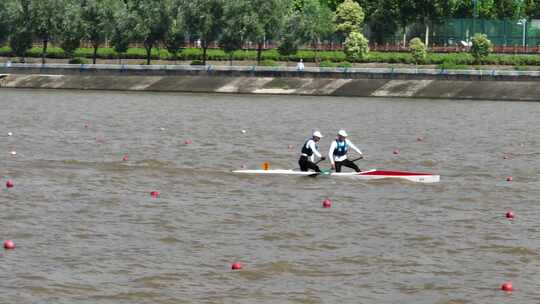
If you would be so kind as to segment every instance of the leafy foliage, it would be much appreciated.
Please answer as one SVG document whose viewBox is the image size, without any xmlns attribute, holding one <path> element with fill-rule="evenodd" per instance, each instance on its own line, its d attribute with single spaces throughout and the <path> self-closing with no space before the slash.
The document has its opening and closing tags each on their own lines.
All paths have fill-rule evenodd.
<svg viewBox="0 0 540 304">
<path fill-rule="evenodd" d="M 344 46 L 344 50 L 346 55 L 349 60 L 354 61 L 359 61 L 363 59 L 369 51 L 368 40 L 364 36 L 364 35 L 358 32 L 354 31 L 349 34 L 349 35 L 345 41 Z"/>
<path fill-rule="evenodd" d="M 172 22 L 170 0 L 128 0 L 128 10 L 130 14 L 131 20 L 133 38 L 139 41 L 142 41 L 147 53 L 147 64 L 151 64 L 151 53 L 152 49 L 158 42 L 163 40 Z"/>
<path fill-rule="evenodd" d="M 70 3 L 66 6 L 63 20 L 60 26 L 60 32 L 59 37 L 60 43 L 60 47 L 65 51 L 69 58 L 73 58 L 75 50 L 80 46 L 81 39 L 84 37 L 84 30 L 83 23 L 81 17 L 81 10 L 78 4 L 74 3 Z"/>
<path fill-rule="evenodd" d="M 342 34 L 346 37 L 351 33 L 356 31 L 360 31 L 360 29 L 365 17 L 364 11 L 360 5 L 352 0 L 346 0 L 338 6 L 336 12 L 335 16 L 336 30 Z"/>
<path fill-rule="evenodd" d="M 319 0 L 304 0 L 304 5 L 302 11 L 295 13 L 298 15 L 297 20 L 298 23 L 297 28 L 297 36 L 301 43 L 310 43 L 314 45 L 317 52 L 318 50 L 318 44 L 324 39 L 329 37 L 334 31 L 334 26 L 333 22 L 334 16 L 333 12 L 327 7 L 320 4 Z"/>
<path fill-rule="evenodd" d="M 475 34 L 475 35 L 472 39 L 472 45 L 470 51 L 471 55 L 474 57 L 476 62 L 478 63 L 482 62 L 485 58 L 487 58 L 489 54 L 493 51 L 493 47 L 491 42 L 487 37 L 487 35 L 483 34 Z"/>
<path fill-rule="evenodd" d="M 421 40 L 421 39 L 417 37 L 410 40 L 409 46 L 411 54 L 412 57 L 416 64 L 421 63 L 424 61 L 427 55 L 427 49 L 425 45 Z"/>
</svg>

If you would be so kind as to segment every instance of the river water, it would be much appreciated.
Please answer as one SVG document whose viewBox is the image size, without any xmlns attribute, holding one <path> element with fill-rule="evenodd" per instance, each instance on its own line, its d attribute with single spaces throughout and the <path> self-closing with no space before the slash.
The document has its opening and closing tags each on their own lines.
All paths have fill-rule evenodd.
<svg viewBox="0 0 540 304">
<path fill-rule="evenodd" d="M 103 92 L 0 90 L 0 136 L 0 240 L 13 239 L 18 248 L 0 252 L 0 303 L 448 303 L 539 303 L 540 241 L 540 144 L 539 103 L 278 96 L 207 95 Z M 425 171 L 441 174 L 441 183 L 429 185 L 395 181 L 362 182 L 344 179 L 293 177 L 259 177 L 234 175 L 230 172 L 243 166 L 255 169 L 267 160 L 273 168 L 296 168 L 299 147 L 314 128 L 323 131 L 322 150 L 326 152 L 337 129 L 346 128 L 352 141 L 364 151 L 366 159 L 357 163 L 363 168 Z M 499 290 L 502 282 L 512 281 L 515 291 L 510 295 Z M 325 197 L 333 200 L 332 209 L 320 208 Z M 242 262 L 242 271 L 230 270 L 232 262 Z M 509 209 L 517 214 L 513 222 L 504 217 Z M 5 189 L 6 180 L 12 179 L 16 187 Z M 150 198 L 150 191 L 160 191 L 159 199 Z"/>
</svg>

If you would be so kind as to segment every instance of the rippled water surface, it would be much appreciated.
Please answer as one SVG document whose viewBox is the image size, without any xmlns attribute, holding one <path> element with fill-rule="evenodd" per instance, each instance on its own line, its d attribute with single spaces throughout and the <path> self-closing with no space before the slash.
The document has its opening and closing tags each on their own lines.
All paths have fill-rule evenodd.
<svg viewBox="0 0 540 304">
<path fill-rule="evenodd" d="M 449 303 L 540 303 L 540 179 L 540 104 L 511 102 L 377 99 L 277 96 L 197 95 L 137 93 L 0 90 L 0 240 L 13 239 L 18 248 L 0 252 L 0 303 Z M 315 127 L 323 132 L 322 149 L 326 151 L 335 132 L 343 127 L 368 157 L 357 164 L 366 170 L 371 168 L 439 172 L 442 183 L 430 185 L 393 181 L 364 182 L 329 178 L 236 176 L 230 172 L 243 166 L 255 169 L 268 160 L 273 168 L 296 168 L 299 146 Z M 507 295 L 498 289 L 504 281 L 511 281 L 516 292 Z M 332 209 L 321 209 L 321 201 L 328 197 L 334 201 Z M 243 271 L 230 271 L 230 264 L 238 261 L 244 265 Z M 511 209 L 517 214 L 516 221 L 506 221 L 505 212 Z M 5 189 L 6 180 L 13 179 L 15 188 Z M 160 191 L 159 199 L 150 198 L 150 191 Z"/>
</svg>

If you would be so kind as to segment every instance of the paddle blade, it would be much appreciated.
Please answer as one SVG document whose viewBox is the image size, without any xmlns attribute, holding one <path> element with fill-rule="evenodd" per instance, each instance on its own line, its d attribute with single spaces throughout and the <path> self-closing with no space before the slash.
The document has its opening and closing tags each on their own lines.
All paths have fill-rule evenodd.
<svg viewBox="0 0 540 304">
<path fill-rule="evenodd" d="M 262 170 L 266 170 L 265 171 L 269 170 L 270 167 L 270 163 L 268 162 L 264 162 L 262 165 Z"/>
<path fill-rule="evenodd" d="M 332 170 L 330 169 L 322 169 L 320 174 L 323 175 L 330 175 L 332 172 Z"/>
</svg>

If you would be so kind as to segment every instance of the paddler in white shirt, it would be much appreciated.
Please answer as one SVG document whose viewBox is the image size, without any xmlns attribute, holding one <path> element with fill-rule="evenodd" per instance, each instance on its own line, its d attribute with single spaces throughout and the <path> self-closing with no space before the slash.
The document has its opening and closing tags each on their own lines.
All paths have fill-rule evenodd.
<svg viewBox="0 0 540 304">
<path fill-rule="evenodd" d="M 320 173 L 321 171 L 319 167 L 314 162 L 314 158 L 315 156 L 321 159 L 321 160 L 325 160 L 326 158 L 322 156 L 319 150 L 319 144 L 320 140 L 323 136 L 320 131 L 316 131 L 312 134 L 312 138 L 307 139 L 302 147 L 301 154 L 299 161 L 298 161 L 301 171 L 306 172 L 310 169 L 316 172 Z"/>
<path fill-rule="evenodd" d="M 347 154 L 349 150 L 349 147 L 356 151 L 356 152 L 362 156 L 361 150 L 356 147 L 351 141 L 347 139 L 348 133 L 344 130 L 339 130 L 337 137 L 332 143 L 330 147 L 328 155 L 332 165 L 332 169 L 335 169 L 336 172 L 341 172 L 341 167 L 343 166 L 351 168 L 357 172 L 361 172 L 358 166 L 352 161 L 347 158 Z"/>
</svg>

